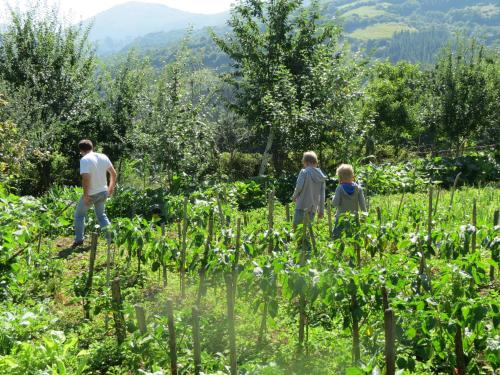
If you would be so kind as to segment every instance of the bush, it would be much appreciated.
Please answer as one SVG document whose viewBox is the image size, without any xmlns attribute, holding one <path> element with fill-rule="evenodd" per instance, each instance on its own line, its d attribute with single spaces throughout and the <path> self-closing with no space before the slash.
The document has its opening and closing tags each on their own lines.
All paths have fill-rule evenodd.
<svg viewBox="0 0 500 375">
<path fill-rule="evenodd" d="M 260 165 L 262 156 L 261 154 L 251 153 L 236 152 L 231 153 L 225 152 L 220 155 L 220 169 L 221 173 L 227 176 L 231 180 L 246 180 L 258 175 Z"/>
</svg>

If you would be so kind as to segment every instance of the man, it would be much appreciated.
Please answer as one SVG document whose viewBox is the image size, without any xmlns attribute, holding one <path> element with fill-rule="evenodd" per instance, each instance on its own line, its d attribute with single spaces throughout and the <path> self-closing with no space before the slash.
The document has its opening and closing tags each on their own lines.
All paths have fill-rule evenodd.
<svg viewBox="0 0 500 375">
<path fill-rule="evenodd" d="M 81 140 L 78 146 L 82 157 L 80 161 L 80 173 L 82 177 L 83 195 L 79 202 L 75 211 L 74 223 L 75 229 L 75 240 L 72 247 L 75 248 L 83 244 L 85 227 L 85 218 L 89 208 L 93 205 L 95 209 L 95 213 L 100 226 L 104 228 L 108 226 L 110 222 L 105 213 L 105 205 L 107 198 L 113 194 L 116 184 L 117 174 L 111 162 L 107 156 L 93 151 L 93 145 L 91 141 L 87 140 Z M 109 188 L 108 186 L 107 175 L 109 173 L 110 177 Z"/>
</svg>

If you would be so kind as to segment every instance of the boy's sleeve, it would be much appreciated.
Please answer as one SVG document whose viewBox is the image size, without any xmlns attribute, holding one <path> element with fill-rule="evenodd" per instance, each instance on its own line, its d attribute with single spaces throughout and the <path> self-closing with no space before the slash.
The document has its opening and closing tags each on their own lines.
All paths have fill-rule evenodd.
<svg viewBox="0 0 500 375">
<path fill-rule="evenodd" d="M 325 203 L 326 187 L 326 183 L 324 180 L 321 184 L 321 192 L 319 198 L 319 203 L 318 212 L 321 216 L 322 215 L 325 213 Z"/>
<path fill-rule="evenodd" d="M 367 208 L 365 199 L 364 195 L 363 190 L 360 186 L 359 188 L 359 192 L 358 196 L 359 204 L 360 209 L 364 212 L 367 212 Z"/>
<path fill-rule="evenodd" d="M 335 207 L 339 207 L 341 202 L 340 203 L 341 197 L 340 190 L 338 190 L 342 187 L 338 186 L 336 189 L 334 197 L 332 201 L 332 205 Z"/>
<path fill-rule="evenodd" d="M 304 186 L 305 178 L 305 170 L 301 170 L 301 171 L 298 176 L 295 189 L 293 194 L 292 199 L 293 200 L 299 196 Z"/>
</svg>

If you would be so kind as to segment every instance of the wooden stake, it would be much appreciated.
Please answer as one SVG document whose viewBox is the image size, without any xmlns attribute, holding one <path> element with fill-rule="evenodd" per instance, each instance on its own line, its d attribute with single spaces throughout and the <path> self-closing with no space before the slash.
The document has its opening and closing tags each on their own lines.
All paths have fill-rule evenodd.
<svg viewBox="0 0 500 375">
<path fill-rule="evenodd" d="M 383 306 L 383 310 L 385 311 L 391 307 L 389 307 L 388 296 L 387 291 L 385 286 L 382 286 L 382 294 Z"/>
<path fill-rule="evenodd" d="M 85 291 L 84 302 L 84 319 L 90 319 L 90 307 L 89 296 L 90 296 L 93 284 L 93 277 L 96 255 L 98 239 L 98 233 L 92 233 L 91 246 L 89 261 L 89 268 Z"/>
<path fill-rule="evenodd" d="M 474 232 L 472 233 L 471 244 L 472 252 L 474 253 L 476 250 L 477 229 L 477 203 L 475 198 L 473 201 L 472 224 L 473 228 L 474 226 Z"/>
<path fill-rule="evenodd" d="M 333 239 L 333 230 L 332 211 L 332 205 L 331 200 L 328 200 L 327 207 L 328 223 L 329 233 L 330 239 Z"/>
<path fill-rule="evenodd" d="M 356 312 L 355 312 L 359 306 L 358 307 L 357 295 L 356 290 L 351 296 L 351 307 L 352 327 L 353 353 L 352 351 L 353 361 L 353 365 L 355 366 L 359 363 L 360 359 L 360 340 L 359 325 L 359 321 Z M 350 281 L 353 283 L 355 281 Z"/>
<path fill-rule="evenodd" d="M 193 323 L 192 321 L 193 329 L 193 347 L 194 367 L 195 367 L 194 371 L 195 375 L 200 375 L 202 369 L 201 364 L 201 351 L 200 328 L 200 323 L 199 310 L 197 306 L 192 306 L 192 315 Z"/>
<path fill-rule="evenodd" d="M 177 375 L 177 358 L 176 339 L 176 335 L 174 323 L 173 305 L 173 301 L 169 298 L 167 301 L 167 315 L 168 321 L 169 343 L 169 350 L 171 369 L 171 375 Z"/>
<path fill-rule="evenodd" d="M 135 309 L 138 326 L 139 330 L 143 335 L 146 334 L 147 330 L 146 322 L 145 317 L 145 313 L 144 309 L 141 305 L 137 304 L 134 307 Z"/>
<path fill-rule="evenodd" d="M 234 313 L 234 281 L 231 273 L 224 274 L 226 286 L 227 315 L 228 325 L 229 344 L 230 354 L 230 371 L 231 375 L 237 375 L 237 365 L 236 342 L 235 326 Z"/>
<path fill-rule="evenodd" d="M 304 337 L 306 321 L 306 300 L 305 295 L 302 291 L 299 296 L 299 349 L 301 353 L 304 346 Z M 310 220 L 310 216 L 309 211 L 306 210 L 304 216 L 302 232 L 303 233 L 302 242 L 302 250 L 300 258 L 300 266 L 303 267 L 306 265 L 308 251 L 309 251 L 308 233 L 309 231 L 308 229 Z"/>
<path fill-rule="evenodd" d="M 290 222 L 291 221 L 290 210 L 290 206 L 288 202 L 285 206 L 286 222 Z"/>
<path fill-rule="evenodd" d="M 457 375 L 465 375 L 466 373 L 466 364 L 465 355 L 463 349 L 462 330 L 461 326 L 457 323 L 456 325 L 455 344 L 456 367 Z"/>
<path fill-rule="evenodd" d="M 168 284 L 168 275 L 167 266 L 164 259 L 163 258 L 161 262 L 162 266 L 162 271 L 163 287 L 166 288 Z M 161 226 L 161 235 L 162 237 L 161 240 L 163 244 L 165 238 L 166 232 L 165 223 L 162 223 Z"/>
<path fill-rule="evenodd" d="M 186 196 L 184 200 L 183 209 L 183 219 L 182 238 L 181 257 L 180 272 L 181 294 L 182 298 L 185 298 L 185 286 L 186 282 L 185 277 L 186 269 L 185 271 L 186 265 L 186 259 L 187 241 L 188 219 L 187 215 L 188 197 Z"/>
<path fill-rule="evenodd" d="M 207 237 L 205 242 L 204 253 L 199 272 L 199 286 L 197 300 L 197 304 L 199 307 L 201 300 L 202 296 L 204 296 L 206 292 L 205 278 L 206 272 L 206 268 L 208 263 L 209 255 L 210 248 L 213 235 L 214 221 L 213 215 L 214 213 L 212 209 L 209 214 Z"/>
<path fill-rule="evenodd" d="M 219 218 L 221 229 L 224 229 L 225 227 L 225 216 L 223 211 L 221 195 L 220 196 L 220 192 L 217 196 L 217 202 L 218 208 Z"/>
<path fill-rule="evenodd" d="M 437 212 L 439 201 L 441 189 L 438 188 L 437 192 L 435 205 L 434 208 L 433 216 L 436 217 L 437 213 Z"/>
<path fill-rule="evenodd" d="M 499 223 L 499 219 L 500 213 L 499 209 L 496 209 L 494 213 L 493 222 L 493 228 L 495 228 Z M 490 281 L 493 282 L 495 278 L 495 267 L 492 265 L 490 265 Z M 495 256 L 492 248 L 492 259 L 495 259 Z"/>
<path fill-rule="evenodd" d="M 385 351 L 386 375 L 395 375 L 395 362 L 396 358 L 395 341 L 395 329 L 394 314 L 392 309 L 386 309 L 384 314 L 385 332 Z"/>
<path fill-rule="evenodd" d="M 454 196 L 456 189 L 457 184 L 462 172 L 459 172 L 455 178 L 453 186 L 451 191 L 451 195 L 449 207 L 449 217 L 451 217 L 453 206 Z"/>
<path fill-rule="evenodd" d="M 123 312 L 121 293 L 120 286 L 120 278 L 115 278 L 112 283 L 112 306 L 113 314 L 115 325 L 115 329 L 117 341 L 120 346 L 125 339 L 126 334 L 125 323 Z"/>
<path fill-rule="evenodd" d="M 401 196 L 401 197 L 398 207 L 396 216 L 395 220 L 397 221 L 399 218 L 399 217 L 403 203 L 405 195 L 405 192 L 403 192 Z"/>
<path fill-rule="evenodd" d="M 427 239 L 427 251 L 429 255 L 431 253 L 432 243 L 432 218 L 433 208 L 432 210 L 433 204 L 433 189 L 430 185 L 428 194 L 429 198 L 428 205 L 428 218 Z"/>
<path fill-rule="evenodd" d="M 276 191 L 272 190 L 269 195 L 268 202 L 268 253 L 270 254 L 273 252 L 274 248 L 274 210 L 275 192 Z"/>
</svg>

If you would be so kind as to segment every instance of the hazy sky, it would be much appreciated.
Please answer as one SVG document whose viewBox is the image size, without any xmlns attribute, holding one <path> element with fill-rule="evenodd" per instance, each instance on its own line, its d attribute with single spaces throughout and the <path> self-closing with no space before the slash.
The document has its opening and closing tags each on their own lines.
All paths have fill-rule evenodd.
<svg viewBox="0 0 500 375">
<path fill-rule="evenodd" d="M 44 0 L 48 5 L 58 4 L 62 14 L 72 20 L 78 20 L 90 17 L 98 13 L 121 3 L 129 2 L 131 0 Z M 164 4 L 171 7 L 187 11 L 199 13 L 204 13 L 208 14 L 221 12 L 229 9 L 231 4 L 235 0 L 133 0 L 135 1 Z M 32 0 L 0 0 L 0 21 L 5 19 L 6 15 L 6 4 L 16 7 L 17 4 L 22 8 L 28 4 L 37 2 Z"/>
</svg>

